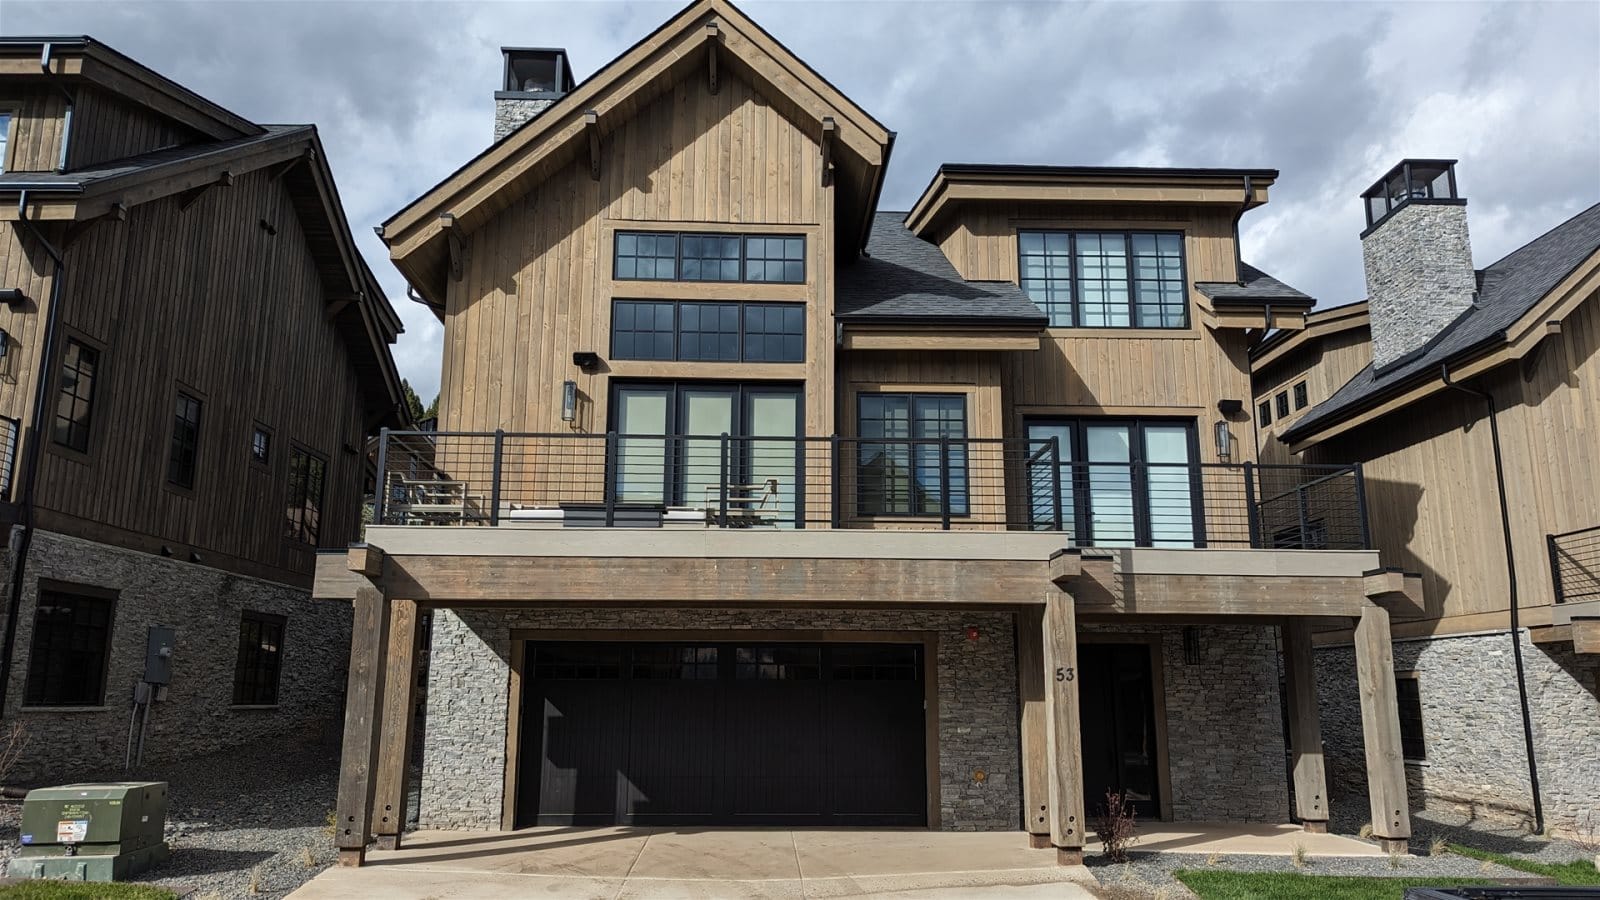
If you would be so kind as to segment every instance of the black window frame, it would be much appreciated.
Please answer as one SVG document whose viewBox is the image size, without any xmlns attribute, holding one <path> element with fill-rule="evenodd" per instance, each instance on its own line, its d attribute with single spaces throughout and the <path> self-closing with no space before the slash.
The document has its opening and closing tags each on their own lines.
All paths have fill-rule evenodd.
<svg viewBox="0 0 1600 900">
<path fill-rule="evenodd" d="M 9 159 L 13 144 L 13 127 L 19 115 L 19 110 L 11 106 L 2 106 L 0 110 L 0 175 L 10 171 L 9 165 Z"/>
<path fill-rule="evenodd" d="M 796 284 L 805 284 L 808 280 L 809 246 L 806 234 L 787 232 L 770 233 L 630 230 L 616 230 L 612 243 L 612 280 L 617 281 L 660 281 L 696 283 Z M 738 278 L 728 278 L 720 277 L 707 278 L 701 270 L 692 278 L 684 274 L 685 239 L 698 240 L 711 239 L 722 241 L 737 239 L 739 248 Z M 646 237 L 652 240 L 652 251 L 648 256 L 636 252 L 624 254 L 622 247 L 624 239 L 636 239 Z M 771 263 L 778 263 L 785 277 L 797 263 L 799 278 L 767 278 L 766 273 Z M 767 241 L 778 240 L 783 242 L 783 256 L 769 257 Z M 638 276 L 637 262 L 641 259 L 652 259 L 651 275 Z M 670 278 L 655 274 L 661 260 L 673 260 Z M 673 251 L 672 257 L 664 255 L 658 242 L 663 239 L 671 240 Z M 730 258 L 723 256 L 709 257 L 702 253 L 689 257 L 702 262 L 714 258 L 724 263 Z M 787 256 L 791 241 L 799 241 L 799 258 Z M 634 260 L 634 274 L 624 274 L 624 260 Z M 760 277 L 752 277 L 752 262 L 762 264 Z M 752 244 L 755 240 L 761 242 L 759 255 L 752 255 Z"/>
<path fill-rule="evenodd" d="M 1258 405 L 1257 414 L 1258 424 L 1263 427 L 1271 425 L 1273 421 L 1272 410 L 1272 404 L 1270 399 L 1262 400 Z"/>
<path fill-rule="evenodd" d="M 272 463 L 272 447 L 275 437 L 273 429 L 259 422 L 254 422 L 252 426 L 250 445 L 247 451 L 251 464 L 261 468 L 270 468 Z M 265 438 L 261 442 L 262 452 L 257 454 L 257 438 Z"/>
<path fill-rule="evenodd" d="M 1290 411 L 1289 396 L 1287 391 L 1278 391 L 1274 398 L 1276 418 L 1282 419 L 1290 415 Z"/>
<path fill-rule="evenodd" d="M 1187 270 L 1186 231 L 1170 229 L 1144 229 L 1123 231 L 1115 229 L 1026 228 L 1017 230 L 1017 284 L 1036 304 L 1047 317 L 1051 328 L 1150 329 L 1172 331 L 1186 330 L 1192 327 L 1191 303 Z M 1122 236 L 1127 287 L 1126 308 L 1128 324 L 1122 325 L 1100 323 L 1084 324 L 1084 305 L 1080 283 L 1078 241 L 1084 235 L 1117 235 Z M 1181 294 L 1181 315 L 1179 324 L 1140 324 L 1140 308 L 1167 309 L 1161 301 L 1141 303 L 1139 283 L 1150 280 L 1138 278 L 1134 239 L 1141 236 L 1178 237 L 1178 264 L 1177 285 Z M 1028 290 L 1027 261 L 1031 255 L 1024 247 L 1026 235 L 1040 235 L 1047 246 L 1050 235 L 1065 235 L 1067 239 L 1067 297 L 1065 301 L 1035 298 Z M 1068 322 L 1057 321 L 1056 309 L 1063 306 L 1068 310 Z M 1043 257 L 1049 258 L 1048 247 Z M 1157 283 L 1167 280 L 1158 278 Z"/>
<path fill-rule="evenodd" d="M 971 515 L 972 491 L 968 441 L 971 437 L 971 398 L 967 392 L 929 390 L 925 391 L 860 391 L 855 394 L 855 513 L 861 517 L 896 519 L 924 519 L 943 515 L 947 494 L 950 518 L 965 518 Z M 905 445 L 907 456 L 902 462 L 910 468 L 903 510 L 893 509 L 889 499 L 894 493 L 880 482 L 874 490 L 867 474 L 869 452 L 878 445 Z M 865 436 L 863 400 L 905 399 L 908 431 L 907 437 Z M 928 421 L 918 415 L 918 403 L 933 401 L 946 402 L 960 400 L 960 435 L 928 436 L 918 434 L 918 426 Z M 948 457 L 942 469 L 952 474 L 952 485 L 960 477 L 959 490 L 952 490 L 935 474 L 935 488 L 927 489 L 918 473 L 923 466 L 922 456 L 931 448 L 934 452 L 934 465 L 940 465 L 938 449 L 940 440 L 947 440 Z"/>
<path fill-rule="evenodd" d="M 76 336 L 68 336 L 65 340 L 57 376 L 56 404 L 51 413 L 51 442 L 55 445 L 80 454 L 89 454 L 94 431 L 94 406 L 96 391 L 103 372 L 103 353 L 101 348 Z M 80 394 L 79 390 L 85 382 L 84 361 L 88 361 L 87 390 Z M 72 407 L 65 417 L 62 412 L 63 403 Z M 69 368 L 73 375 L 70 391 L 68 383 Z M 76 349 L 76 359 L 71 358 Z"/>
<path fill-rule="evenodd" d="M 194 393 L 180 386 L 175 392 L 172 426 L 170 434 L 166 478 L 167 485 L 185 490 L 194 490 L 198 464 L 200 444 L 200 434 L 204 416 L 204 400 Z"/>
<path fill-rule="evenodd" d="M 232 701 L 233 706 L 278 706 L 280 702 L 282 664 L 287 628 L 287 618 L 282 615 L 242 609 L 240 615 L 239 640 L 236 656 Z M 270 649 L 262 645 L 270 633 L 275 636 L 274 645 Z"/>
<path fill-rule="evenodd" d="M 117 592 L 88 586 L 59 583 L 41 579 L 38 585 L 22 704 L 26 708 L 78 707 L 89 708 L 104 706 L 110 665 L 118 598 Z M 41 622 L 41 613 L 68 603 L 73 604 L 72 621 L 64 623 Z M 64 678 L 80 692 L 75 697 L 60 692 Z M 76 636 L 64 632 L 85 627 L 91 629 L 88 635 Z M 84 623 L 81 619 L 85 614 L 104 621 Z M 93 663 L 86 677 L 69 678 L 84 673 L 89 660 Z M 41 636 L 47 636 L 47 642 L 41 646 Z"/>
<path fill-rule="evenodd" d="M 1416 672 L 1402 672 L 1395 675 L 1397 708 L 1400 728 L 1400 739 L 1403 759 L 1407 762 L 1423 762 L 1427 760 L 1427 746 L 1423 708 L 1420 696 L 1420 679 Z"/>
<path fill-rule="evenodd" d="M 1306 408 L 1309 402 L 1308 395 L 1308 385 L 1306 381 L 1301 381 L 1294 384 L 1292 388 L 1294 409 L 1297 411 Z"/>
<path fill-rule="evenodd" d="M 330 460 L 326 456 L 297 443 L 292 443 L 288 476 L 285 530 L 285 539 L 314 547 L 320 546 L 322 515 L 325 505 Z M 312 462 L 321 463 L 319 491 L 312 505 L 309 487 Z"/>
<path fill-rule="evenodd" d="M 611 310 L 610 359 L 625 361 L 670 361 L 704 363 L 768 363 L 801 364 L 806 359 L 807 309 L 804 303 L 763 301 L 665 300 L 634 298 L 613 298 Z M 696 322 L 703 322 L 706 311 L 713 310 L 720 314 L 730 309 L 734 310 L 736 333 L 720 328 L 712 332 L 697 326 L 694 330 L 695 355 L 687 355 L 686 308 L 694 308 Z M 705 335 L 734 335 L 733 354 L 706 355 L 702 349 Z M 766 323 L 774 313 L 780 314 L 787 324 L 792 317 L 800 330 L 794 333 L 766 331 Z M 768 358 L 764 351 L 774 339 L 786 351 L 791 345 L 798 354 L 792 357 Z M 644 330 L 638 326 L 640 311 L 649 307 L 651 324 Z M 638 348 L 647 334 L 649 355 L 641 355 Z M 758 311 L 762 329 L 753 332 L 750 326 Z M 671 321 L 666 329 L 659 322 L 664 310 Z M 664 337 L 671 351 L 662 356 Z"/>
</svg>

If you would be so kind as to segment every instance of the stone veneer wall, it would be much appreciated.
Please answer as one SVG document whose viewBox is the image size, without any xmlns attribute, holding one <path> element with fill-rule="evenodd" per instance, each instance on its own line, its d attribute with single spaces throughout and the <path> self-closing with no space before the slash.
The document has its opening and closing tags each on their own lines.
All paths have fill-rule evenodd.
<svg viewBox="0 0 1600 900">
<path fill-rule="evenodd" d="M 494 143 L 497 143 L 520 126 L 554 104 L 554 99 L 497 96 L 495 100 Z"/>
<path fill-rule="evenodd" d="M 1532 807 L 1512 651 L 1508 637 L 1502 633 L 1394 642 L 1395 671 L 1418 673 L 1427 762 L 1407 765 L 1411 807 L 1442 809 L 1512 823 L 1531 823 Z M 1573 654 L 1570 645 L 1534 645 L 1523 631 L 1521 637 L 1546 824 L 1569 833 L 1596 834 L 1600 824 L 1600 662 Z M 1358 822 L 1367 820 L 1366 779 L 1353 652 L 1348 646 L 1321 648 L 1316 658 L 1332 812 L 1359 810 Z"/>
<path fill-rule="evenodd" d="M 145 740 L 145 762 L 169 760 L 251 744 L 337 739 L 350 643 L 351 611 L 347 603 L 312 600 L 308 591 L 199 565 L 42 531 L 36 531 L 28 561 L 5 712 L 26 726 L 29 743 L 9 777 L 16 781 L 57 781 L 83 773 L 99 775 L 122 769 L 127 745 L 131 698 L 144 669 L 148 625 L 169 625 L 177 631 L 167 698 L 152 707 Z M 28 708 L 23 703 L 40 578 L 120 591 L 114 606 L 111 647 L 103 705 L 89 708 Z M 232 695 L 242 609 L 286 616 L 278 705 L 270 708 L 233 707 Z"/>
<path fill-rule="evenodd" d="M 1275 626 L 1197 626 L 1203 661 L 1193 666 L 1184 660 L 1181 626 L 1122 627 L 1086 625 L 1083 632 L 1161 634 L 1173 819 L 1183 821 L 1287 822 L 1289 806 Z M 1090 806 L 1100 798 L 1089 797 Z"/>
<path fill-rule="evenodd" d="M 1362 240 L 1364 267 L 1368 291 L 1374 364 L 1381 367 L 1424 345 L 1472 305 L 1476 294 L 1476 277 L 1473 267 L 1465 206 L 1413 203 L 1398 210 Z"/>
<path fill-rule="evenodd" d="M 941 815 L 944 830 L 1020 830 L 1019 745 L 1013 619 L 1011 614 L 909 611 L 683 609 L 679 610 L 561 609 L 504 611 L 464 609 L 435 612 L 431 650 L 419 822 L 422 828 L 499 829 L 502 798 L 512 629 L 615 629 L 796 630 L 833 629 L 938 631 L 939 637 L 937 668 L 939 704 Z M 969 624 L 980 628 L 980 639 L 969 642 L 963 631 Z M 987 774 L 981 783 L 972 777 L 979 769 Z"/>
</svg>

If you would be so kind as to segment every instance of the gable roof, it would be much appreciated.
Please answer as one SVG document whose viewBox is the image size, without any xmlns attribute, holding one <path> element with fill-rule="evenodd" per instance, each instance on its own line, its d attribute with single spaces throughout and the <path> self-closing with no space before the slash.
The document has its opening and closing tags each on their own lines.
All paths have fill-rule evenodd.
<svg viewBox="0 0 1600 900">
<path fill-rule="evenodd" d="M 1339 333 L 1369 326 L 1367 301 L 1361 300 L 1336 306 L 1317 309 L 1306 315 L 1304 329 L 1275 331 L 1250 350 L 1251 371 L 1261 371 L 1282 360 L 1301 347 Z"/>
<path fill-rule="evenodd" d="M 711 51 L 719 61 L 767 92 L 784 114 L 809 123 L 821 133 L 825 120 L 833 121 L 837 228 L 850 229 L 851 239 L 837 242 L 842 252 L 851 252 L 865 244 L 894 135 L 746 16 L 728 0 L 697 0 L 535 117 L 487 149 L 382 224 L 382 235 L 397 266 L 431 305 L 441 308 L 448 257 L 442 215 L 451 215 L 454 229 L 469 233 L 633 116 L 637 108 L 696 71 L 708 68 Z"/>
<path fill-rule="evenodd" d="M 1488 350 L 1505 345 L 1527 324 L 1522 321 L 1583 265 L 1600 262 L 1600 204 L 1594 205 L 1479 272 L 1477 301 L 1422 348 L 1379 370 L 1370 364 L 1321 404 L 1313 408 L 1282 436 L 1288 442 L 1302 441 L 1409 388 L 1437 379 L 1443 366 L 1471 359 Z"/>
<path fill-rule="evenodd" d="M 1036 305 L 1012 282 L 976 282 L 964 280 L 938 247 L 917 237 L 904 225 L 904 212 L 877 212 L 865 255 L 837 272 L 835 316 L 842 321 L 949 322 L 967 321 L 985 324 L 1013 324 L 1044 327 L 1048 320 Z"/>
<path fill-rule="evenodd" d="M 1282 305 L 1311 307 L 1316 302 L 1313 298 L 1249 264 L 1241 263 L 1239 269 L 1242 282 L 1196 282 L 1195 287 L 1215 305 L 1240 304 L 1256 305 L 1271 303 Z"/>
</svg>

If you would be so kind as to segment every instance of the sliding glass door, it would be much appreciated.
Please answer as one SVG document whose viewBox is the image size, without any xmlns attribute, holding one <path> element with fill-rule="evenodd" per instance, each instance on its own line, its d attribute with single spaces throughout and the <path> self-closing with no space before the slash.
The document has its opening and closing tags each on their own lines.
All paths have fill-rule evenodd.
<svg viewBox="0 0 1600 900">
<path fill-rule="evenodd" d="M 1041 528 L 1053 527 L 1055 510 L 1059 502 L 1062 526 L 1080 546 L 1136 546 L 1185 547 L 1204 546 L 1203 521 L 1200 514 L 1199 477 L 1191 463 L 1199 457 L 1192 423 L 1168 420 L 1039 419 L 1025 423 L 1031 449 L 1037 451 L 1053 438 L 1059 446 L 1059 495 L 1050 498 L 1052 480 L 1030 471 L 1033 521 Z"/>
</svg>

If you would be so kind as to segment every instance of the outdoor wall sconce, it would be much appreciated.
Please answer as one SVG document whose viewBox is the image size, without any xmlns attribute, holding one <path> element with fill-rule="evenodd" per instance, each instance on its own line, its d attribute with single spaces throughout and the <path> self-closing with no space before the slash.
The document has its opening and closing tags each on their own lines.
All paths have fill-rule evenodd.
<svg viewBox="0 0 1600 900">
<path fill-rule="evenodd" d="M 573 364 L 586 373 L 591 373 L 599 369 L 600 358 L 597 353 L 590 351 L 575 351 L 572 356 Z"/>
<path fill-rule="evenodd" d="M 1231 461 L 1233 449 L 1231 433 L 1229 429 L 1229 423 L 1225 419 L 1216 421 L 1214 428 L 1216 449 L 1218 460 L 1225 463 Z"/>
<path fill-rule="evenodd" d="M 4 303 L 7 307 L 16 307 L 21 305 L 27 301 L 27 297 L 20 288 L 8 288 L 4 289 L 0 289 L 0 303 Z"/>
<path fill-rule="evenodd" d="M 965 627 L 965 634 L 967 641 L 976 642 L 980 636 L 980 632 L 977 626 L 971 625 Z"/>
<path fill-rule="evenodd" d="M 577 396 L 577 383 L 572 380 L 565 380 L 563 384 L 561 414 L 562 421 L 569 423 L 575 422 L 576 418 Z"/>
<path fill-rule="evenodd" d="M 6 331 L 0 328 L 0 381 L 11 383 L 15 381 L 14 368 L 15 359 L 18 353 L 14 352 L 17 348 L 15 339 Z"/>
</svg>

